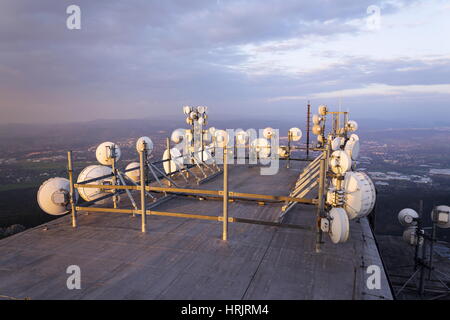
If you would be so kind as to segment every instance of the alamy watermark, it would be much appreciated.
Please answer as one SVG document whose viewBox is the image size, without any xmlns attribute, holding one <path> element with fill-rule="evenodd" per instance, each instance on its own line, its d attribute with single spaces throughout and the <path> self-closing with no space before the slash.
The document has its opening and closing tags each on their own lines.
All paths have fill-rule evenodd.
<svg viewBox="0 0 450 320">
<path fill-rule="evenodd" d="M 67 267 L 66 272 L 66 273 L 70 275 L 67 279 L 66 284 L 67 288 L 70 290 L 78 289 L 77 290 L 81 289 L 81 270 L 79 266 L 77 265 L 71 265 Z"/>
<path fill-rule="evenodd" d="M 67 29 L 72 30 L 80 30 L 81 28 L 81 8 L 77 5 L 69 5 L 66 10 L 66 12 L 69 16 L 67 17 L 66 24 Z"/>
</svg>

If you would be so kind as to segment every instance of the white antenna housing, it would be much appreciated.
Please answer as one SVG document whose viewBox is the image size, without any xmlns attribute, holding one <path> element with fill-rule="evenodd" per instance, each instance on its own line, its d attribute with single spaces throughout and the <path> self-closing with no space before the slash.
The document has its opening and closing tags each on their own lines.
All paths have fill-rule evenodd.
<svg viewBox="0 0 450 320">
<path fill-rule="evenodd" d="M 183 108 L 183 112 L 185 115 L 189 115 L 192 111 L 192 107 L 188 106 L 184 106 Z"/>
<path fill-rule="evenodd" d="M 350 157 L 345 151 L 339 150 L 338 151 L 334 151 L 331 156 L 330 159 L 329 163 L 332 171 L 336 174 L 344 174 L 350 170 L 352 165 L 352 161 Z"/>
<path fill-rule="evenodd" d="M 128 178 L 135 182 L 140 182 L 140 164 L 137 162 L 131 162 L 131 163 L 127 165 L 125 169 L 126 173 L 125 173 Z M 128 170 L 133 168 L 137 168 L 135 170 L 127 171 Z"/>
<path fill-rule="evenodd" d="M 419 217 L 418 213 L 415 210 L 408 208 L 401 210 L 398 215 L 398 219 L 401 225 L 404 226 L 410 226 L 417 225 L 417 221 L 414 220 L 419 218 Z"/>
<path fill-rule="evenodd" d="M 99 165 L 92 165 L 83 169 L 79 175 L 77 181 L 78 184 L 93 179 L 112 174 L 112 170 L 110 167 Z M 98 188 L 87 188 L 79 187 L 78 191 L 81 197 L 86 201 L 91 201 L 99 198 L 106 195 L 111 192 Z M 87 184 L 100 185 L 112 185 L 112 178 L 105 178 L 103 179 L 97 180 Z"/>
<path fill-rule="evenodd" d="M 258 138 L 254 140 L 253 140 L 250 145 L 253 150 L 258 154 L 260 158 L 267 158 L 270 154 L 270 144 L 268 140 L 264 138 Z"/>
<path fill-rule="evenodd" d="M 247 143 L 248 139 L 248 133 L 242 129 L 237 129 L 236 132 L 235 137 L 236 135 L 236 141 L 238 145 L 245 145 Z"/>
<path fill-rule="evenodd" d="M 321 135 L 322 133 L 322 127 L 319 125 L 317 124 L 313 126 L 312 129 L 312 133 L 315 135 Z"/>
<path fill-rule="evenodd" d="M 58 178 L 51 178 L 42 183 L 38 191 L 37 196 L 37 200 L 40 208 L 45 212 L 50 215 L 62 215 L 68 212 L 67 207 L 70 201 L 70 183 L 68 179 L 62 178 L 56 177 Z M 76 200 L 79 194 L 75 193 Z"/>
<path fill-rule="evenodd" d="M 363 172 L 348 172 L 345 176 L 343 184 L 343 188 L 345 193 L 344 202 L 344 208 L 348 215 L 349 219 L 362 218 L 367 216 L 374 208 L 376 201 L 376 190 L 372 181 L 368 175 Z"/>
<path fill-rule="evenodd" d="M 169 155 L 169 150 L 165 150 L 164 154 L 163 155 L 163 160 L 168 160 L 170 157 L 170 162 L 168 161 L 164 161 L 163 164 L 164 169 L 167 175 L 168 174 L 173 173 L 179 169 L 184 168 L 184 163 L 183 159 L 184 159 L 180 151 L 176 148 L 172 148 L 171 150 L 170 148 L 170 153 Z"/>
<path fill-rule="evenodd" d="M 227 146 L 229 139 L 229 137 L 228 133 L 224 130 L 216 130 L 214 134 L 215 134 L 215 139 L 216 145 L 220 148 L 224 148 Z"/>
<path fill-rule="evenodd" d="M 302 137 L 302 133 L 301 129 L 297 128 L 298 127 L 294 127 L 290 129 L 289 132 L 291 136 L 291 140 L 294 141 L 300 141 Z"/>
<path fill-rule="evenodd" d="M 357 160 L 359 156 L 360 149 L 360 145 L 359 138 L 357 139 L 350 137 L 350 139 L 346 142 L 344 150 L 347 152 L 352 159 L 353 160 Z"/>
<path fill-rule="evenodd" d="M 343 138 L 341 137 L 337 137 L 333 139 L 331 143 L 331 149 L 334 151 L 340 150 L 342 143 Z"/>
<path fill-rule="evenodd" d="M 358 123 L 356 121 L 350 120 L 349 122 L 348 120 L 347 127 L 348 125 L 348 130 L 351 132 L 356 132 L 358 129 Z"/>
<path fill-rule="evenodd" d="M 435 222 L 438 227 L 446 229 L 450 228 L 450 207 L 448 206 L 442 205 L 435 208 L 432 213 L 432 221 Z"/>
<path fill-rule="evenodd" d="M 177 129 L 173 131 L 171 135 L 171 140 L 175 143 L 177 144 L 182 142 L 181 141 L 184 139 L 185 132 L 185 129 Z"/>
<path fill-rule="evenodd" d="M 144 136 L 139 138 L 136 143 L 136 149 L 138 152 L 142 152 L 146 151 L 148 157 L 152 152 L 154 146 L 152 140 L 148 137 Z M 145 148 L 144 146 L 145 144 Z"/>
<path fill-rule="evenodd" d="M 112 142 L 104 142 L 99 145 L 96 150 L 96 156 L 97 160 L 100 164 L 109 166 L 113 165 L 114 157 L 116 162 L 120 159 L 121 153 L 119 146 Z M 113 153 L 113 148 L 115 151 L 114 155 Z"/>
<path fill-rule="evenodd" d="M 263 136 L 267 139 L 271 139 L 274 134 L 274 129 L 270 127 L 268 127 L 263 130 Z"/>
<path fill-rule="evenodd" d="M 315 114 L 314 114 L 312 118 L 313 124 L 316 125 L 320 125 L 320 124 L 322 120 L 322 119 L 319 115 Z"/>
<path fill-rule="evenodd" d="M 349 227 L 349 221 L 346 213 L 343 208 L 332 208 L 329 215 L 331 220 L 330 225 L 329 233 L 331 240 L 334 244 L 343 243 L 348 240 L 350 228 Z"/>
<path fill-rule="evenodd" d="M 327 114 L 328 110 L 326 105 L 320 105 L 318 109 L 318 111 L 319 115 L 324 116 Z"/>
<path fill-rule="evenodd" d="M 403 240 L 407 243 L 413 246 L 417 245 L 418 243 L 417 231 L 418 227 L 416 226 L 409 226 L 403 233 Z"/>
</svg>

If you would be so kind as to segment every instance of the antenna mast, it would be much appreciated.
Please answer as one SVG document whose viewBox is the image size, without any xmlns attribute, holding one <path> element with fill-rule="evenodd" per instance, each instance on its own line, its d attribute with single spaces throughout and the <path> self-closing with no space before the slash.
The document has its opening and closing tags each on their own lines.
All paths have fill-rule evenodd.
<svg viewBox="0 0 450 320">
<path fill-rule="evenodd" d="M 309 158 L 310 134 L 310 128 L 311 112 L 311 108 L 310 101 L 308 101 L 307 108 L 307 119 L 306 123 L 307 127 L 307 148 L 306 150 L 307 154 L 307 158 Z"/>
</svg>

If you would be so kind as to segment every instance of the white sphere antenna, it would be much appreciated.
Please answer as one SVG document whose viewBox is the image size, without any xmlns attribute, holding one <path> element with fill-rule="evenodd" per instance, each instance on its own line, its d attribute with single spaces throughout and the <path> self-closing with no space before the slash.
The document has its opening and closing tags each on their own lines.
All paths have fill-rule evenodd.
<svg viewBox="0 0 450 320">
<path fill-rule="evenodd" d="M 79 175 L 77 181 L 78 184 L 93 179 L 112 174 L 112 170 L 110 167 L 99 165 L 92 165 L 83 169 Z M 87 188 L 79 187 L 78 191 L 81 197 L 86 201 L 91 201 L 97 199 L 110 193 L 109 191 L 106 191 L 99 188 Z M 98 180 L 89 183 L 87 184 L 102 185 L 108 185 L 112 184 L 111 178 L 106 178 Z"/>
<path fill-rule="evenodd" d="M 144 136 L 139 138 L 136 143 L 136 149 L 138 152 L 142 152 L 146 151 L 148 157 L 152 152 L 154 146 L 152 140 L 148 137 Z"/>
<path fill-rule="evenodd" d="M 270 127 L 268 127 L 263 130 L 263 134 L 264 138 L 269 139 L 271 139 L 274 134 L 274 129 Z"/>
<path fill-rule="evenodd" d="M 330 224 L 330 228 L 329 233 L 331 240 L 334 244 L 343 243 L 347 241 L 349 237 L 349 230 L 350 232 L 349 224 L 349 220 L 346 213 L 344 209 L 340 208 L 332 208 L 329 215 L 331 219 Z"/>
<path fill-rule="evenodd" d="M 315 114 L 314 114 L 312 118 L 313 124 L 316 125 L 320 125 L 320 124 L 322 120 L 322 119 L 319 115 Z"/>
<path fill-rule="evenodd" d="M 398 219 L 401 225 L 404 226 L 408 226 L 417 225 L 417 220 L 419 217 L 418 213 L 415 210 L 408 208 L 401 210 L 398 215 Z"/>
<path fill-rule="evenodd" d="M 349 219 L 362 218 L 367 216 L 374 208 L 376 201 L 376 190 L 372 181 L 368 175 L 363 172 L 347 172 L 343 181 L 344 199 L 344 208 L 348 215 Z"/>
<path fill-rule="evenodd" d="M 294 127 L 289 130 L 289 131 L 291 138 L 292 141 L 300 141 L 302 137 L 302 133 L 301 129 L 297 128 L 298 127 Z"/>
<path fill-rule="evenodd" d="M 315 135 L 321 135 L 323 131 L 322 132 L 322 127 L 319 125 L 317 124 L 313 126 L 312 129 L 312 133 Z"/>
<path fill-rule="evenodd" d="M 242 129 L 237 129 L 236 132 L 235 137 L 236 135 L 236 140 L 237 144 L 241 145 L 245 145 L 247 142 L 249 137 L 247 132 Z"/>
<path fill-rule="evenodd" d="M 324 116 L 327 114 L 328 110 L 327 106 L 325 105 L 320 105 L 318 109 L 318 111 L 319 115 Z"/>
<path fill-rule="evenodd" d="M 330 158 L 330 162 L 329 163 L 332 171 L 336 174 L 344 174 L 350 170 L 352 165 L 352 161 L 350 157 L 345 151 L 339 150 L 333 152 Z"/>
<path fill-rule="evenodd" d="M 331 143 L 331 149 L 334 151 L 340 150 L 342 143 L 343 138 L 339 137 L 337 137 L 333 139 Z"/>
<path fill-rule="evenodd" d="M 215 136 L 215 141 L 218 147 L 221 148 L 225 148 L 227 145 L 229 141 L 229 137 L 228 133 L 224 130 L 216 130 L 214 134 Z"/>
<path fill-rule="evenodd" d="M 250 145 L 253 150 L 258 154 L 260 158 L 267 158 L 270 154 L 270 144 L 268 140 L 264 138 L 258 138 L 254 140 L 253 140 Z"/>
<path fill-rule="evenodd" d="M 119 146 L 112 142 L 104 142 L 97 147 L 96 152 L 96 157 L 98 162 L 103 165 L 111 166 L 113 164 L 114 158 L 116 162 L 120 159 L 121 153 Z M 115 152 L 112 151 L 114 150 Z"/>
<path fill-rule="evenodd" d="M 45 212 L 50 215 L 62 215 L 70 211 L 67 208 L 70 201 L 70 183 L 68 179 L 57 177 L 59 178 L 52 178 L 45 181 L 40 187 L 37 194 L 37 200 L 40 208 Z M 78 199 L 78 195 L 75 191 L 75 198 Z"/>
<path fill-rule="evenodd" d="M 280 158 L 287 158 L 289 155 L 288 148 L 283 146 L 279 146 L 281 147 L 278 147 L 278 154 Z"/>
<path fill-rule="evenodd" d="M 446 229 L 450 228 L 450 207 L 448 206 L 442 205 L 437 207 L 436 207 L 433 211 L 431 216 L 432 220 L 437 226 L 441 228 Z"/>
<path fill-rule="evenodd" d="M 140 164 L 137 162 L 131 162 L 131 163 L 127 165 L 125 169 L 126 173 L 125 173 L 128 178 L 135 182 L 140 182 Z M 136 168 L 136 169 L 129 171 L 126 170 L 134 169 L 132 168 Z"/>
<path fill-rule="evenodd" d="M 205 106 L 198 106 L 197 109 L 198 112 L 202 114 L 206 113 L 207 111 L 207 107 Z"/>
<path fill-rule="evenodd" d="M 184 106 L 183 108 L 183 112 L 185 115 L 189 115 L 192 111 L 193 110 L 192 107 L 188 106 Z"/>
<path fill-rule="evenodd" d="M 349 131 L 352 132 L 356 132 L 358 130 L 358 126 L 359 127 L 357 122 L 353 120 L 351 120 L 347 122 L 347 126 Z"/>
</svg>

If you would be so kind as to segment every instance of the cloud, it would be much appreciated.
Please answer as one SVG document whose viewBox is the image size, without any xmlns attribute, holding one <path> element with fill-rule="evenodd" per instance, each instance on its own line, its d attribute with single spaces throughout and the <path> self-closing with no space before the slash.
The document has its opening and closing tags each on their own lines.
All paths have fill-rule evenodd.
<svg viewBox="0 0 450 320">
<path fill-rule="evenodd" d="M 70 31 L 65 28 L 66 8 L 73 1 L 27 0 L 2 0 L 0 4 L 0 96 L 0 121 L 63 121 L 150 116 L 154 114 L 179 114 L 181 106 L 187 104 L 203 104 L 229 114 L 242 113 L 250 117 L 256 111 L 270 113 L 276 100 L 279 110 L 291 110 L 289 105 L 283 106 L 284 97 L 303 97 L 333 98 L 332 94 L 342 92 L 363 99 L 369 91 L 400 92 L 403 96 L 420 92 L 419 88 L 445 86 L 448 82 L 450 71 L 448 52 L 420 52 L 420 41 L 409 45 L 413 50 L 410 56 L 383 59 L 365 55 L 345 45 L 343 49 L 336 44 L 338 40 L 348 37 L 370 38 L 361 24 L 367 16 L 366 10 L 369 5 L 376 4 L 382 8 L 383 18 L 402 14 L 422 1 L 362 1 L 236 0 L 217 1 L 205 0 L 189 0 L 77 1 L 82 11 L 82 30 Z M 405 87 L 411 88 L 405 91 L 395 91 Z"/>
</svg>

